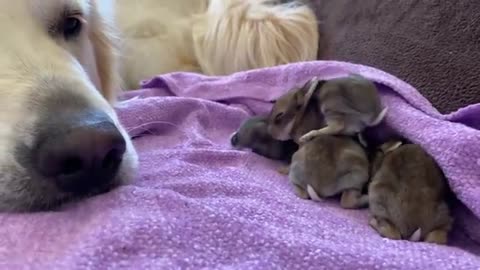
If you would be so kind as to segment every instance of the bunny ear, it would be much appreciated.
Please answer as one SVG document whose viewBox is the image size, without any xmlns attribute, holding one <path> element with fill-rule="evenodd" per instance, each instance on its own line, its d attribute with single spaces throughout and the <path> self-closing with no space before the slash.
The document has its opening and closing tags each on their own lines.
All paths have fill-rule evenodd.
<svg viewBox="0 0 480 270">
<path fill-rule="evenodd" d="M 303 86 L 299 92 L 301 92 L 302 96 L 298 104 L 300 104 L 304 105 L 308 104 L 317 89 L 319 89 L 325 82 L 326 81 L 320 79 L 317 77 L 313 77 L 313 78 L 306 82 Z"/>
<path fill-rule="evenodd" d="M 382 144 L 380 148 L 383 153 L 386 154 L 395 150 L 400 147 L 403 143 L 402 141 L 392 141 Z"/>
<path fill-rule="evenodd" d="M 311 89 L 317 89 L 317 88 L 322 86 L 325 82 L 325 80 L 321 80 L 321 79 L 315 76 L 306 82 L 303 87 L 307 92 Z"/>
<path fill-rule="evenodd" d="M 307 91 L 308 92 L 315 90 L 319 84 L 321 80 L 317 77 L 314 77 L 308 81 L 306 85 Z"/>
</svg>

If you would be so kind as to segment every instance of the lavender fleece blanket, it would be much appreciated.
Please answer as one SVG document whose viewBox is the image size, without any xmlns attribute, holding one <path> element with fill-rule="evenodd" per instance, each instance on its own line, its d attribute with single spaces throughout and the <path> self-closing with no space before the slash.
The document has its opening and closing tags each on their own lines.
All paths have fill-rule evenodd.
<svg viewBox="0 0 480 270">
<path fill-rule="evenodd" d="M 143 83 L 144 89 L 127 94 L 124 101 L 117 106 L 120 117 L 132 136 L 140 155 L 141 164 L 138 179 L 131 184 L 71 206 L 62 211 L 32 214 L 0 214 L 0 269 L 406 269 L 480 269 L 480 125 L 480 104 L 472 105 L 450 115 L 441 115 L 410 85 L 386 73 L 369 67 L 339 62 L 309 62 L 241 73 L 225 77 L 209 77 L 185 73 L 168 74 Z M 343 76 L 350 72 L 355 72 L 378 82 L 384 103 L 391 108 L 385 121 L 395 130 L 421 145 L 436 158 L 448 177 L 450 185 L 462 204 L 455 207 L 456 222 L 450 247 L 382 239 L 367 224 L 367 210 L 341 210 L 336 202 L 329 201 L 320 203 L 298 199 L 291 190 L 286 177 L 275 173 L 277 163 L 249 152 L 232 150 L 229 144 L 229 136 L 249 115 L 267 112 L 273 100 L 294 85 L 304 82 L 314 75 L 324 78 Z"/>
</svg>

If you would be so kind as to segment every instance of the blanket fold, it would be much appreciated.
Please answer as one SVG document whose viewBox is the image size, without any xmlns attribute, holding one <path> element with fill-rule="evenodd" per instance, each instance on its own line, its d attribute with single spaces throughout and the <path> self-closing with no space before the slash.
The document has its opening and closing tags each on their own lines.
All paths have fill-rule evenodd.
<svg viewBox="0 0 480 270">
<path fill-rule="evenodd" d="M 350 63 L 318 61 L 245 72 L 223 77 L 208 77 L 187 73 L 172 73 L 144 82 L 143 89 L 127 93 L 117 109 L 121 120 L 133 138 L 140 155 L 140 169 L 137 181 L 106 194 L 89 199 L 58 212 L 31 214 L 0 214 L 0 269 L 403 269 L 480 269 L 480 189 L 480 126 L 475 116 L 480 106 L 474 105 L 448 115 L 442 115 L 410 85 L 380 70 Z M 367 210 L 345 210 L 334 200 L 319 202 L 301 200 L 294 195 L 286 177 L 275 172 L 279 163 L 245 151 L 233 150 L 229 144 L 229 137 L 248 116 L 269 112 L 274 99 L 295 85 L 300 84 L 314 76 L 326 79 L 345 75 L 351 72 L 358 73 L 376 82 L 381 92 L 382 100 L 390 109 L 385 122 L 395 131 L 424 147 L 440 164 L 461 204 L 454 209 L 457 220 L 449 246 L 382 239 L 368 225 Z"/>
</svg>

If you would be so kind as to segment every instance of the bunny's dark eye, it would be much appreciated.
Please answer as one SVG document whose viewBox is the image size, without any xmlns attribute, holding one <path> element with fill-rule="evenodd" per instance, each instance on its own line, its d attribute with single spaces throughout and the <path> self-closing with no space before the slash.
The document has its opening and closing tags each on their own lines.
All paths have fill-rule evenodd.
<svg viewBox="0 0 480 270">
<path fill-rule="evenodd" d="M 280 124 L 284 115 L 283 111 L 282 113 L 279 113 L 275 116 L 274 121 L 275 124 Z"/>
</svg>

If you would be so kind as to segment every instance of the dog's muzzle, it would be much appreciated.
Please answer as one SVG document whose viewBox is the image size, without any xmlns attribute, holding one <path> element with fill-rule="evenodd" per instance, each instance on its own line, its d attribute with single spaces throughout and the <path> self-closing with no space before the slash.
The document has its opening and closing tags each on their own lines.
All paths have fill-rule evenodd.
<svg viewBox="0 0 480 270">
<path fill-rule="evenodd" d="M 109 186 L 115 178 L 122 162 L 126 149 L 126 143 L 121 133 L 108 115 L 100 111 L 88 111 L 83 113 L 79 113 L 64 117 L 59 116 L 60 120 L 44 120 L 49 122 L 50 129 L 40 135 L 33 152 L 33 167 L 41 176 L 52 181 L 61 191 L 77 194 L 83 194 Z"/>
</svg>

